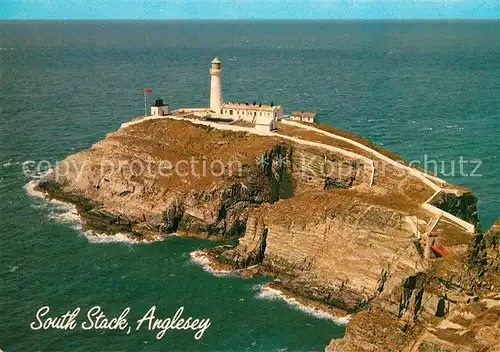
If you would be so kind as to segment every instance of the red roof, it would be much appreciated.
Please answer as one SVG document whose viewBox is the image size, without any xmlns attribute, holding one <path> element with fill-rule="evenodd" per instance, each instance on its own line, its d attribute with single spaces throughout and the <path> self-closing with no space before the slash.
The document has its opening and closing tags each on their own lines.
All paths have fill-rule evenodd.
<svg viewBox="0 0 500 352">
<path fill-rule="evenodd" d="M 435 252 L 440 256 L 445 256 L 449 254 L 449 252 L 443 247 L 439 245 L 432 245 L 431 247 L 434 252 Z"/>
</svg>

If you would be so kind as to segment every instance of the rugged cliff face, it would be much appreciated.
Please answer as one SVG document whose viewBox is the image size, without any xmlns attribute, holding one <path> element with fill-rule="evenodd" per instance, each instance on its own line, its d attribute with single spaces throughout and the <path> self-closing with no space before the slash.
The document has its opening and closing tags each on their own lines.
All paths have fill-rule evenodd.
<svg viewBox="0 0 500 352">
<path fill-rule="evenodd" d="M 408 351 L 498 351 L 500 347 L 500 253 L 498 242 L 500 238 L 500 218 L 486 234 L 479 233 L 473 238 L 463 252 L 454 257 L 437 259 L 425 272 L 410 280 L 405 280 L 401 287 L 401 311 L 396 315 L 391 313 L 383 300 L 374 300 L 364 309 L 354 316 L 348 325 L 344 339 L 332 340 L 326 351 L 374 351 L 383 350 Z"/>
<path fill-rule="evenodd" d="M 477 198 L 470 192 L 457 192 L 457 194 L 449 193 L 442 193 L 438 198 L 433 201 L 433 205 L 458 217 L 461 219 L 473 224 L 479 227 L 479 220 L 477 212 Z"/>
<path fill-rule="evenodd" d="M 500 219 L 498 219 L 491 229 L 484 234 L 478 233 L 471 242 L 468 251 L 467 262 L 470 280 L 471 280 L 470 284 L 472 289 L 488 288 L 500 290 Z"/>
<path fill-rule="evenodd" d="M 346 154 L 284 138 L 277 134 L 265 137 L 243 132 L 224 131 L 183 121 L 165 119 L 145 121 L 114 132 L 88 150 L 69 156 L 38 186 L 51 196 L 77 204 L 88 228 L 109 233 L 124 232 L 140 240 L 153 234 L 174 232 L 198 236 L 240 237 L 239 243 L 231 248 L 226 246 L 211 249 L 211 254 L 219 261 L 234 268 L 270 274 L 279 279 L 278 284 L 289 292 L 356 314 L 348 326 L 346 339 L 331 342 L 332 350 L 358 350 L 355 346 L 373 346 L 372 350 L 403 347 L 417 338 L 426 324 L 438 315 L 443 316 L 465 296 L 472 297 L 479 288 L 490 293 L 490 284 L 481 279 L 499 270 L 487 248 L 496 248 L 498 235 L 489 234 L 475 238 L 454 223 L 442 219 L 434 229 L 438 244 L 445 247 L 448 255 L 442 258 L 425 258 L 421 235 L 434 224 L 435 216 L 419 206 L 435 192 L 414 177 L 402 173 L 393 166 L 378 163 L 373 176 L 369 153 L 364 152 L 364 158 L 349 158 Z M 435 200 L 438 206 L 474 224 L 477 220 L 474 196 L 459 196 Z M 329 144 L 327 137 L 321 136 L 321 143 Z M 288 137 L 299 132 L 287 130 Z"/>
<path fill-rule="evenodd" d="M 108 134 L 107 138 L 86 150 L 68 157 L 39 185 L 53 196 L 78 204 L 87 221 L 88 227 L 109 232 L 124 231 L 140 236 L 149 231 L 175 232 L 227 236 L 238 236 L 244 234 L 249 211 L 263 204 L 271 204 L 280 199 L 286 199 L 305 191 L 338 188 L 355 188 L 367 183 L 369 175 L 363 171 L 364 166 L 340 156 L 326 153 L 320 149 L 298 145 L 274 138 L 257 136 L 246 133 L 226 132 L 203 126 L 195 126 L 188 122 L 168 120 L 148 121 Z M 325 160 L 331 162 L 332 170 L 323 170 Z"/>
<path fill-rule="evenodd" d="M 262 206 L 251 214 L 248 220 L 245 236 L 241 239 L 238 246 L 221 254 L 218 259 L 234 263 L 239 268 L 255 264 L 262 264 L 263 269 L 281 278 L 286 288 L 301 295 L 328 303 L 347 310 L 355 310 L 379 293 L 383 285 L 389 291 L 401 279 L 423 268 L 422 259 L 416 247 L 404 213 L 381 205 L 368 202 L 361 194 L 346 190 L 328 190 L 330 191 L 307 192 L 288 200 L 283 200 L 271 205 Z"/>
</svg>

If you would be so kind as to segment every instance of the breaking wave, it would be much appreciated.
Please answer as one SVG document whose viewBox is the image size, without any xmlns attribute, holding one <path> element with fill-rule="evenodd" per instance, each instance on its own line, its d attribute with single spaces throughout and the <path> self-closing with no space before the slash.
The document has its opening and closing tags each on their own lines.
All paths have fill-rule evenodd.
<svg viewBox="0 0 500 352">
<path fill-rule="evenodd" d="M 280 290 L 269 287 L 265 285 L 260 284 L 253 287 L 258 291 L 256 297 L 260 299 L 273 300 L 277 300 L 279 299 L 285 301 L 289 305 L 309 315 L 311 315 L 317 318 L 331 320 L 339 324 L 344 325 L 348 323 L 350 316 L 340 317 L 336 317 L 323 311 L 313 307 L 303 304 L 299 302 L 294 298 L 288 297 L 281 292 Z"/>
<path fill-rule="evenodd" d="M 100 233 L 90 230 L 83 230 L 83 219 L 78 213 L 77 207 L 75 205 L 58 200 L 52 199 L 47 197 L 47 193 L 36 189 L 37 185 L 39 184 L 39 180 L 30 180 L 25 186 L 25 190 L 29 196 L 43 200 L 50 206 L 50 212 L 48 216 L 51 219 L 63 223 L 69 224 L 73 229 L 77 230 L 86 237 L 90 243 L 134 243 L 149 243 L 158 241 L 163 238 L 160 236 L 145 240 L 139 240 L 129 234 L 123 233 L 118 233 L 111 235 Z"/>
<path fill-rule="evenodd" d="M 196 264 L 200 265 L 203 269 L 205 271 L 210 273 L 215 276 L 225 276 L 232 275 L 232 271 L 228 270 L 218 270 L 213 268 L 211 264 L 212 264 L 212 260 L 209 257 L 204 251 L 200 250 L 197 250 L 190 253 L 191 261 Z"/>
<path fill-rule="evenodd" d="M 140 243 L 148 243 L 155 242 L 158 240 L 153 239 L 140 241 L 131 237 L 131 235 L 124 233 L 117 233 L 113 235 L 109 235 L 97 232 L 90 230 L 87 231 L 82 231 L 85 235 L 89 242 L 94 243 L 114 243 L 118 242 L 123 243 L 134 243 L 132 244 Z"/>
<path fill-rule="evenodd" d="M 21 164 L 18 162 L 14 162 L 10 161 L 13 159 L 9 159 L 8 161 L 1 163 L 2 168 L 3 167 L 7 167 L 14 166 Z"/>
</svg>

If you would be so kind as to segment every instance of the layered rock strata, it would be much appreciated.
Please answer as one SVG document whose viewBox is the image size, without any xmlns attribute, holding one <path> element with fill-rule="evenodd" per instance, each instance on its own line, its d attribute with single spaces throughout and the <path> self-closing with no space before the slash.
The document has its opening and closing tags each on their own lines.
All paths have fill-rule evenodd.
<svg viewBox="0 0 500 352">
<path fill-rule="evenodd" d="M 461 305 L 482 299 L 498 289 L 498 234 L 481 234 L 476 211 L 476 198 L 468 191 L 439 194 L 433 201 L 435 206 L 476 226 L 478 232 L 475 236 L 447 218 L 441 218 L 421 207 L 422 202 L 432 197 L 436 190 L 392 165 L 378 164 L 373 174 L 372 163 L 366 164 L 367 155 L 361 159 L 348 158 L 345 154 L 282 137 L 279 132 L 271 136 L 258 136 L 248 132 L 224 131 L 183 121 L 164 119 L 144 121 L 109 134 L 89 149 L 68 157 L 38 185 L 52 197 L 76 203 L 87 228 L 107 233 L 124 232 L 139 241 L 162 232 L 222 238 L 239 238 L 237 245 L 210 249 L 211 256 L 226 266 L 274 275 L 279 281 L 275 283 L 290 293 L 321 302 L 323 306 L 336 307 L 353 314 L 344 339 L 332 341 L 329 350 L 399 350 L 429 345 L 428 332 Z M 487 333 L 464 323 L 462 327 L 483 334 Z M 432 239 L 432 256 L 425 255 Z"/>
</svg>

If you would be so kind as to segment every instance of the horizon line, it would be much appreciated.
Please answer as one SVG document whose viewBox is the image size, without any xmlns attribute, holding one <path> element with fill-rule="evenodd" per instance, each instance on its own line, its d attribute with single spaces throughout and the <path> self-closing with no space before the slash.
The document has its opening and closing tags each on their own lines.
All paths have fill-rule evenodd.
<svg viewBox="0 0 500 352">
<path fill-rule="evenodd" d="M 141 19 L 119 18 L 86 19 L 84 18 L 33 18 L 29 19 L 19 18 L 0 18 L 0 21 L 45 21 L 49 22 L 64 21 L 113 21 L 136 22 L 147 22 L 176 21 L 197 22 L 204 21 L 223 22 L 246 21 L 271 21 L 275 22 L 292 21 L 309 21 L 313 22 L 326 21 L 496 21 L 500 23 L 500 19 L 493 17 L 451 17 L 413 18 L 409 17 L 397 18 L 386 18 L 382 17 L 357 18 L 351 18 L 271 18 L 251 18 L 247 19 L 233 18 L 218 19 L 212 18 L 199 18 L 201 19 L 185 18 L 159 19 Z"/>
</svg>

